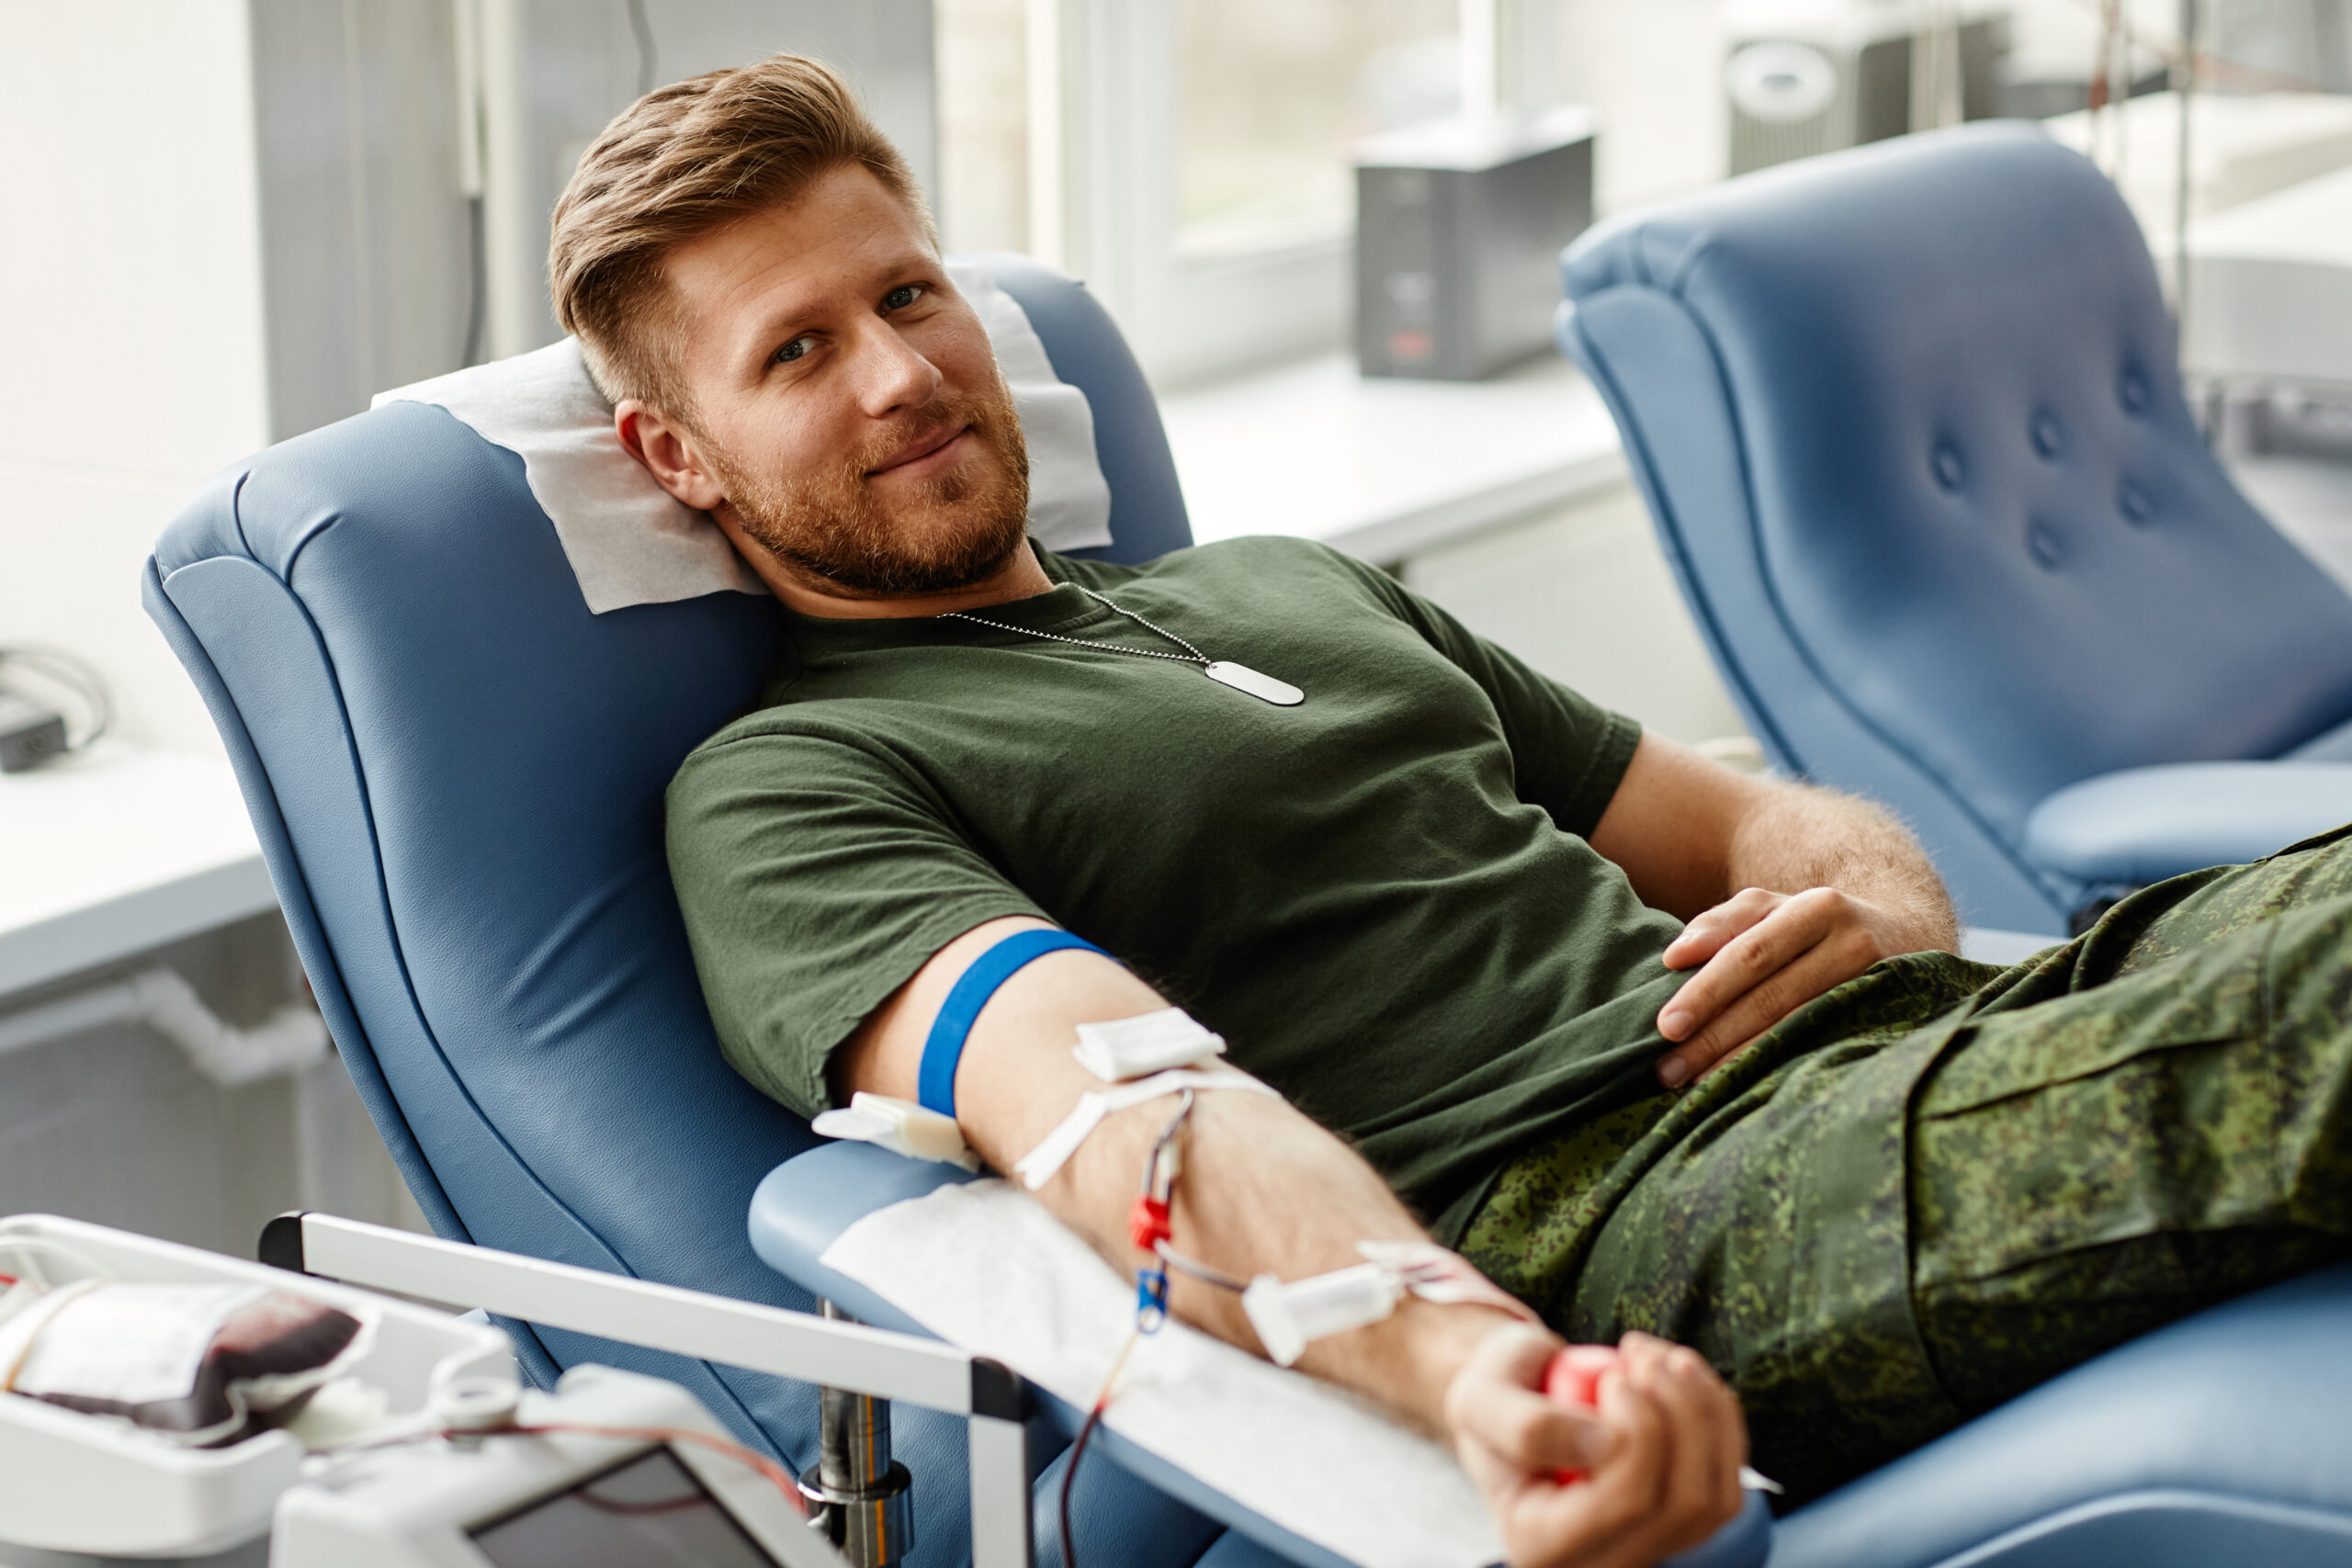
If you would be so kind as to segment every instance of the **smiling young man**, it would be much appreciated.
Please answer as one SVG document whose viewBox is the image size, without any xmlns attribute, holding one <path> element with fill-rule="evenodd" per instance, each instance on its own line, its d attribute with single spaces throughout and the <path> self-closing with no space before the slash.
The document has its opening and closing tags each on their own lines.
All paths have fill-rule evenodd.
<svg viewBox="0 0 2352 1568">
<path fill-rule="evenodd" d="M 783 604 L 789 648 L 761 703 L 688 758 L 669 795 L 672 869 L 720 1041 L 740 1072 L 804 1114 L 866 1090 L 912 1100 L 930 1024 L 965 968 L 1011 931 L 1058 926 L 1108 952 L 1057 951 L 1015 972 L 977 1017 L 953 1089 L 965 1137 L 999 1171 L 1035 1146 L 1095 1082 L 1070 1056 L 1077 1026 L 1182 1005 L 1228 1040 L 1232 1061 L 1281 1093 L 1204 1092 L 1187 1126 L 1173 1244 L 1230 1275 L 1299 1279 L 1354 1263 L 1359 1241 L 1435 1238 L 1460 1250 L 1555 1330 L 1623 1347 L 1588 1415 L 1537 1392 L 1558 1336 L 1499 1304 L 1407 1301 L 1387 1320 L 1315 1341 L 1299 1363 L 1451 1439 L 1495 1511 L 1516 1564 L 1635 1565 L 1699 1541 L 1734 1512 L 1752 1422 L 1758 1462 L 1802 1494 L 1821 1491 L 2155 1322 L 2346 1251 L 2352 1070 L 2340 1018 L 2352 857 L 2330 846 L 2171 883 L 2127 900 L 2091 936 L 2007 973 L 1958 960 L 1951 908 L 1921 852 L 1886 815 L 1855 799 L 1720 770 L 1537 675 L 1375 570 L 1296 540 L 1238 539 L 1128 569 L 1054 557 L 1028 544 L 1023 437 L 979 321 L 950 284 L 906 166 L 823 67 L 782 57 L 666 87 L 632 106 L 587 152 L 557 213 L 551 265 L 558 307 L 615 404 L 618 436 L 673 496 L 710 513 Z M 1123 1269 L 1136 1176 L 1169 1104 L 1111 1115 L 1038 1196 Z M 1247 1349 L 1259 1344 L 1233 1295 L 1180 1277 L 1174 1311 Z M 1305 694 L 1290 705 L 1202 675 L 1206 662 L 1240 663 Z"/>
</svg>

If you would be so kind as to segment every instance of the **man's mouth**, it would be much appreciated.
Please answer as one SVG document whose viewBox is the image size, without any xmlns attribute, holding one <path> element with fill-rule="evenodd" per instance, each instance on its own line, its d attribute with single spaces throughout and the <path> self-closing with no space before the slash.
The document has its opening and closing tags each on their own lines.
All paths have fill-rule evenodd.
<svg viewBox="0 0 2352 1568">
<path fill-rule="evenodd" d="M 948 426 L 915 440 L 886 461 L 867 471 L 867 478 L 906 470 L 921 471 L 932 458 L 939 460 L 933 466 L 944 466 L 950 458 L 947 450 L 970 430 L 967 423 Z"/>
</svg>

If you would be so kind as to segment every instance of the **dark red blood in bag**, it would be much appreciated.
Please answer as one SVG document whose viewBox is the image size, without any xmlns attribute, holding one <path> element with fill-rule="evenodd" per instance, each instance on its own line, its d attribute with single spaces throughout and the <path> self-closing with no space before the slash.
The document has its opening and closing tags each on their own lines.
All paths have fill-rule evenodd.
<svg viewBox="0 0 2352 1568">
<path fill-rule="evenodd" d="M 1546 1368 L 1544 1391 L 1547 1397 L 1559 1403 L 1597 1408 L 1599 1385 L 1603 1373 L 1615 1364 L 1617 1351 L 1611 1348 L 1597 1346 L 1570 1346 L 1557 1352 Z M 1588 1472 L 1577 1470 L 1555 1470 L 1552 1478 L 1561 1485 L 1578 1483 L 1588 1478 Z"/>
</svg>

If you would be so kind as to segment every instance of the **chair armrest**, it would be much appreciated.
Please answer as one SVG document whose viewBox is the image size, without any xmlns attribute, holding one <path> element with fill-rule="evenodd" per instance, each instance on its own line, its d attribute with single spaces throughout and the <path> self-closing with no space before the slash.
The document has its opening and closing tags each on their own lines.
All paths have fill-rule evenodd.
<svg viewBox="0 0 2352 1568">
<path fill-rule="evenodd" d="M 2034 861 L 2089 883 L 2142 886 L 2195 869 L 2252 861 L 2352 820 L 2352 762 L 2229 761 L 2134 768 L 2096 776 L 2055 792 L 2034 808 L 2026 824 L 2025 849 Z"/>
<path fill-rule="evenodd" d="M 749 1209 L 748 1235 L 754 1251 L 770 1267 L 867 1324 L 936 1338 L 905 1314 L 863 1286 L 824 1267 L 820 1259 L 836 1237 L 865 1215 L 904 1200 L 921 1197 L 944 1185 L 976 1180 L 977 1177 L 950 1165 L 912 1159 L 865 1143 L 842 1141 L 823 1144 L 775 1168 L 755 1190 Z"/>
</svg>

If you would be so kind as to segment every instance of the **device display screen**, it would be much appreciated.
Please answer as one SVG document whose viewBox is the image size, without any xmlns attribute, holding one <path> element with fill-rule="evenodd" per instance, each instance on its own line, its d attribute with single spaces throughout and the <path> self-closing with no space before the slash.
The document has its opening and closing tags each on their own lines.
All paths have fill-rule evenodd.
<svg viewBox="0 0 2352 1568">
<path fill-rule="evenodd" d="M 476 1546 L 499 1568 L 778 1568 L 775 1559 L 752 1539 L 666 1447 L 657 1447 L 556 1495 L 469 1532 Z"/>
</svg>

